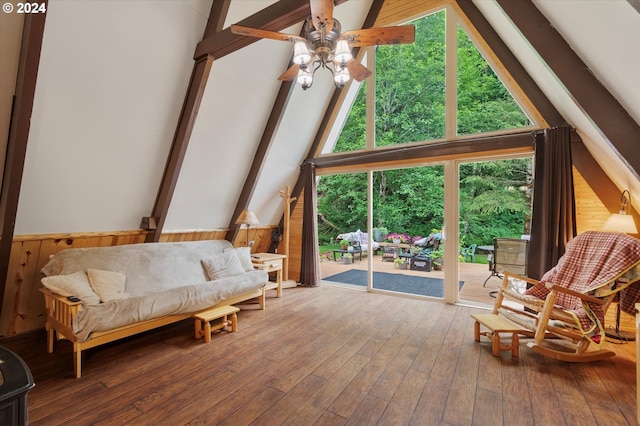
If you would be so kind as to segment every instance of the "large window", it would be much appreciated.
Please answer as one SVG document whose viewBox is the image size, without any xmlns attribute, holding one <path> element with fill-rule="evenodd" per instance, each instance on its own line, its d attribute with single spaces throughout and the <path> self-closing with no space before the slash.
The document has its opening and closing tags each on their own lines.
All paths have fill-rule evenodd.
<svg viewBox="0 0 640 426">
<path fill-rule="evenodd" d="M 416 37 L 414 44 L 402 45 L 381 46 L 377 48 L 375 57 L 376 73 L 375 119 L 376 139 L 376 146 L 385 146 L 403 143 L 439 139 L 445 137 L 445 22 L 446 14 L 444 10 L 414 21 Z"/>
<path fill-rule="evenodd" d="M 467 135 L 531 127 L 532 123 L 465 31 L 457 22 L 456 14 L 451 9 L 444 9 L 411 22 L 415 26 L 416 35 L 414 44 L 380 46 L 370 51 L 371 60 L 366 65 L 374 71 L 374 77 L 361 84 L 356 95 L 343 105 L 350 109 L 333 152 L 342 152 L 366 149 L 367 128 L 372 128 L 370 134 L 375 135 L 374 148 L 407 143 L 428 143 L 435 140 L 455 139 L 457 135 Z M 374 95 L 368 98 L 366 84 L 375 83 Z M 454 28 L 452 40 L 447 38 L 448 27 Z M 448 84 L 453 84 L 454 90 L 447 90 Z M 374 114 L 366 114 L 370 108 Z M 374 103 L 369 108 L 366 102 Z M 447 120 L 455 123 L 448 126 Z"/>
<path fill-rule="evenodd" d="M 451 301 L 476 278 L 464 277 L 455 264 L 472 261 L 470 256 L 461 257 L 460 249 L 471 245 L 488 246 L 494 237 L 517 237 L 527 233 L 531 204 L 532 171 L 530 158 L 497 158 L 490 161 L 466 158 L 463 164 L 459 158 L 412 158 L 411 149 L 436 142 L 464 140 L 475 134 L 489 135 L 516 129 L 535 128 L 532 122 L 474 42 L 452 8 L 448 6 L 414 21 L 416 38 L 415 44 L 382 46 L 367 49 L 365 65 L 375 73 L 356 89 L 349 89 L 344 106 L 350 111 L 339 113 L 341 130 L 332 152 L 367 151 L 409 144 L 400 168 L 396 164 L 366 165 L 376 154 L 369 154 L 355 173 L 322 176 L 318 186 L 318 210 L 328 234 L 320 239 L 328 242 L 339 233 L 360 230 L 371 232 L 382 229 L 411 236 L 426 236 L 440 230 L 444 249 L 441 260 L 446 267 L 439 277 L 445 281 L 445 300 Z M 479 277 L 489 272 L 485 264 L 473 269 Z M 375 272 L 383 263 L 369 263 L 369 272 Z M 379 286 L 369 275 L 374 290 Z"/>
</svg>

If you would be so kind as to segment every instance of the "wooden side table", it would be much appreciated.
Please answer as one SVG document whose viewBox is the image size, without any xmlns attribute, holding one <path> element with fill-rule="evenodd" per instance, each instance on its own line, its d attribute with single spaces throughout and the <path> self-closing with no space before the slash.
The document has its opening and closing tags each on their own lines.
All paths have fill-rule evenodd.
<svg viewBox="0 0 640 426">
<path fill-rule="evenodd" d="M 261 269 L 268 273 L 272 272 L 276 273 L 276 282 L 269 281 L 266 286 L 266 290 L 275 289 L 276 291 L 277 297 L 282 297 L 282 277 L 283 261 L 287 256 L 282 254 L 268 253 L 255 253 L 251 255 L 253 264 L 256 269 Z"/>
</svg>

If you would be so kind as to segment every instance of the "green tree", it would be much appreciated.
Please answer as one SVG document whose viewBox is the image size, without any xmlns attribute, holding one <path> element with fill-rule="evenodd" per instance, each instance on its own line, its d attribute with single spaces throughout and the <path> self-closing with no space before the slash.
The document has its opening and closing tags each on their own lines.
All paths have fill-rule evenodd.
<svg viewBox="0 0 640 426">
<path fill-rule="evenodd" d="M 465 238 L 464 242 L 468 244 L 475 243 L 481 245 L 492 244 L 493 238 L 497 237 L 506 238 L 518 238 L 524 233 L 528 233 L 531 208 L 531 194 L 532 190 L 531 173 L 531 159 L 515 159 L 509 160 L 477 162 L 460 165 L 460 232 Z"/>
<path fill-rule="evenodd" d="M 462 28 L 458 27 L 458 48 L 457 52 L 458 64 L 457 78 L 458 96 L 457 126 L 459 134 L 470 134 L 482 132 L 516 128 L 531 125 L 530 120 L 523 112 L 489 65 L 485 60 Z"/>
<path fill-rule="evenodd" d="M 382 146 L 443 138 L 445 129 L 445 12 L 441 11 L 416 20 L 416 42 L 409 45 L 381 46 L 376 50 L 375 113 L 376 146 Z M 525 159 L 471 163 L 460 166 L 461 233 L 467 244 L 490 244 L 493 237 L 515 237 L 527 231 L 530 211 L 531 160 Z M 442 165 L 375 172 L 373 185 L 374 227 L 385 227 L 394 232 L 404 232 L 424 236 L 443 225 L 444 174 Z M 502 83 L 460 27 L 458 33 L 458 133 L 466 134 L 527 126 L 529 121 Z M 322 177 L 318 185 L 318 211 L 344 233 L 367 228 L 366 174 L 357 173 Z M 356 97 L 335 148 L 336 152 L 359 150 L 365 147 L 366 123 L 366 98 L 367 86 L 362 84 Z M 333 229 L 320 237 L 326 241 L 335 237 Z"/>
</svg>

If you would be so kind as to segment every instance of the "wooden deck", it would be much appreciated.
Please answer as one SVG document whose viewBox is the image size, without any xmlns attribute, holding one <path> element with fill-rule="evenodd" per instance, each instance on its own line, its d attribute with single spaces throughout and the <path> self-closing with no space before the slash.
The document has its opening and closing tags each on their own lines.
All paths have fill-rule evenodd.
<svg viewBox="0 0 640 426">
<path fill-rule="evenodd" d="M 490 275 L 489 267 L 485 264 L 466 263 L 462 262 L 459 265 L 459 280 L 464 281 L 464 284 L 460 291 L 460 300 L 475 302 L 489 306 L 493 305 L 495 299 L 491 297 L 490 292 L 497 290 L 501 282 L 500 278 L 492 277 L 483 288 L 483 283 Z M 429 272 L 406 270 L 399 270 L 395 268 L 393 262 L 383 262 L 380 256 L 374 256 L 373 260 L 374 270 L 378 272 L 398 273 L 409 275 L 437 278 L 443 278 L 445 271 L 437 271 L 433 270 Z M 366 270 L 368 264 L 366 254 L 362 261 L 356 260 L 352 265 L 346 265 L 341 262 L 326 261 L 320 262 L 321 270 L 321 277 L 324 278 L 351 269 L 359 269 Z"/>
<path fill-rule="evenodd" d="M 636 424 L 635 344 L 615 345 L 607 343 L 619 356 L 591 364 L 569 364 L 547 359 L 525 347 L 526 338 L 521 340 L 520 358 L 512 358 L 508 351 L 494 358 L 489 341 L 474 342 L 472 313 L 484 312 L 477 308 L 372 293 L 331 286 L 285 289 L 283 298 L 268 297 L 266 311 L 257 310 L 254 305 L 244 305 L 238 315 L 238 332 L 216 332 L 208 345 L 193 336 L 193 320 L 187 320 L 84 352 L 83 377 L 74 379 L 70 343 L 58 341 L 53 354 L 47 354 L 44 331 L 6 340 L 2 344 L 22 356 L 31 368 L 36 385 L 29 395 L 30 425 L 105 425 L 124 424 L 147 425 L 251 425 L 392 425 L 533 425 Z"/>
</svg>

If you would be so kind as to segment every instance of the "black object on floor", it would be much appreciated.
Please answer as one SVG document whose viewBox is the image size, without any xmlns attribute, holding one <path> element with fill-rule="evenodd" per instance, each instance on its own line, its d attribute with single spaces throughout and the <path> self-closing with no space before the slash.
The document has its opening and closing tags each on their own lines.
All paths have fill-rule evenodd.
<svg viewBox="0 0 640 426">
<path fill-rule="evenodd" d="M 444 294 L 443 285 L 443 280 L 439 278 L 424 277 L 420 276 L 379 272 L 373 272 L 373 287 L 376 289 L 387 290 L 412 294 L 443 298 Z M 324 278 L 322 280 L 362 286 L 367 286 L 367 271 L 363 270 L 354 269 Z M 464 281 L 459 281 L 459 288 L 463 287 Z"/>
</svg>

